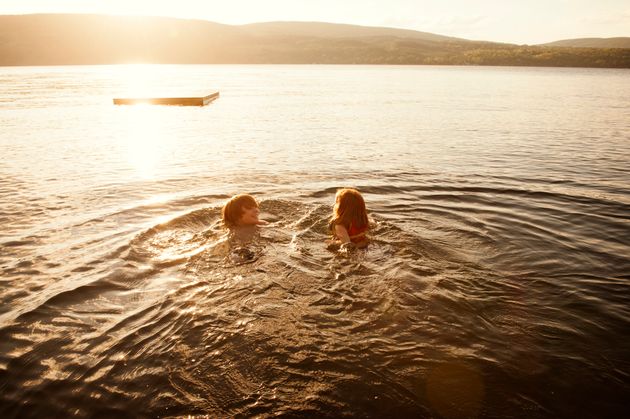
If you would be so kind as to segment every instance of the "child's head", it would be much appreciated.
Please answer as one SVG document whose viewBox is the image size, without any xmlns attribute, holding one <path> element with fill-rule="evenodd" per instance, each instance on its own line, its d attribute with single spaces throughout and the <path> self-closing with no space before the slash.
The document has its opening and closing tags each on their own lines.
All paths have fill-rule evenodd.
<svg viewBox="0 0 630 419">
<path fill-rule="evenodd" d="M 333 213 L 332 224 L 341 224 L 348 228 L 352 224 L 357 227 L 368 226 L 368 219 L 366 206 L 363 197 L 356 189 L 348 188 L 338 189 L 336 194 L 335 207 L 334 205 Z"/>
<path fill-rule="evenodd" d="M 246 194 L 240 194 L 233 197 L 226 203 L 222 209 L 222 220 L 225 227 L 232 228 L 237 226 L 250 225 L 255 225 L 259 224 L 258 214 L 259 214 L 258 204 L 253 196 Z"/>
</svg>

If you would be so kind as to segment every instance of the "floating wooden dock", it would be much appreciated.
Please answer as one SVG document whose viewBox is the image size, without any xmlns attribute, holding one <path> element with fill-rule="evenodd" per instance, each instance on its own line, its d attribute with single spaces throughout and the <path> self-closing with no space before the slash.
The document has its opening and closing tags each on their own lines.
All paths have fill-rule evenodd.
<svg viewBox="0 0 630 419">
<path fill-rule="evenodd" d="M 131 105 L 140 104 L 163 105 L 188 106 L 203 106 L 210 103 L 219 97 L 219 92 L 215 92 L 206 96 L 198 97 L 179 97 L 157 98 L 114 98 L 112 102 L 116 105 Z"/>
</svg>

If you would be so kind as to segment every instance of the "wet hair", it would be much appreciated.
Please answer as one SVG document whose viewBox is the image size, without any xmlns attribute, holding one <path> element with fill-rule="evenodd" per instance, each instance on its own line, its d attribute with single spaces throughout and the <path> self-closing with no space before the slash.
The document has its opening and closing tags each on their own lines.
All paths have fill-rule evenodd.
<svg viewBox="0 0 630 419">
<path fill-rule="evenodd" d="M 246 208 L 258 207 L 258 204 L 253 196 L 246 194 L 240 194 L 232 197 L 222 208 L 222 222 L 225 227 L 230 228 L 237 226 L 243 214 L 243 210 Z"/>
<path fill-rule="evenodd" d="M 358 228 L 361 228 L 369 225 L 366 206 L 362 196 L 356 189 L 348 188 L 338 189 L 336 195 L 336 199 L 332 217 L 329 226 L 332 231 L 336 224 L 342 224 L 348 231 L 351 224 Z"/>
</svg>

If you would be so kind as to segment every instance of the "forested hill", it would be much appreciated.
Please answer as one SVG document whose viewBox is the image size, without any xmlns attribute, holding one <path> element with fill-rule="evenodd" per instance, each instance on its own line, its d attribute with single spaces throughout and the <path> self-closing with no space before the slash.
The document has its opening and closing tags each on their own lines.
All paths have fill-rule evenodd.
<svg viewBox="0 0 630 419">
<path fill-rule="evenodd" d="M 545 44 L 542 46 L 574 47 L 587 48 L 630 48 L 630 37 L 615 37 L 613 38 L 585 38 L 561 40 Z"/>
<path fill-rule="evenodd" d="M 577 48 L 553 46 L 525 46 L 468 40 L 410 30 L 312 22 L 276 22 L 234 26 L 198 20 L 150 17 L 130 17 L 103 15 L 42 14 L 34 15 L 0 16 L 0 65 L 53 65 L 139 63 L 208 63 L 279 64 L 283 63 L 308 64 L 423 64 L 603 67 L 630 68 L 630 48 Z"/>
</svg>

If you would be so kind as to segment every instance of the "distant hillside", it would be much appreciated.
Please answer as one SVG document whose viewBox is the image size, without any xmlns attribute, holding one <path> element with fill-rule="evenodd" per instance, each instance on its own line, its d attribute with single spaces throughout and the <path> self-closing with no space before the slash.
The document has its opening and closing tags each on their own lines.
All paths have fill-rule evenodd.
<svg viewBox="0 0 630 419">
<path fill-rule="evenodd" d="M 612 38 L 584 38 L 561 40 L 545 44 L 542 45 L 546 46 L 569 47 L 598 48 L 630 48 L 630 37 L 616 37 Z"/>
<path fill-rule="evenodd" d="M 411 30 L 379 27 L 369 27 L 345 24 L 338 24 L 319 22 L 266 22 L 244 25 L 239 27 L 250 34 L 265 35 L 310 37 L 329 38 L 362 38 L 391 37 L 440 42 L 445 41 L 459 41 L 468 42 L 464 39 L 444 36 L 430 33 Z"/>
<path fill-rule="evenodd" d="M 264 64 L 393 64 L 492 65 L 605 67 L 630 68 L 630 49 L 576 48 L 516 45 L 474 41 L 409 30 L 311 22 L 275 22 L 233 26 L 197 20 L 151 17 L 131 17 L 100 15 L 39 15 L 0 16 L 0 65 L 52 65 L 142 63 L 206 64 L 221 63 Z"/>
</svg>

